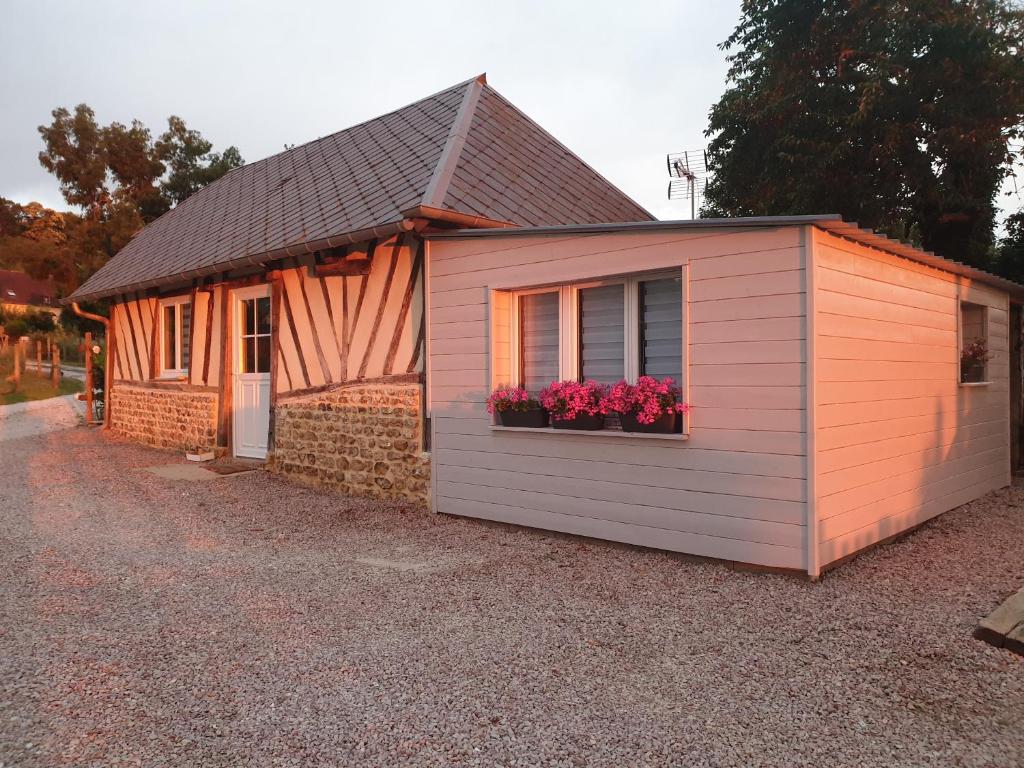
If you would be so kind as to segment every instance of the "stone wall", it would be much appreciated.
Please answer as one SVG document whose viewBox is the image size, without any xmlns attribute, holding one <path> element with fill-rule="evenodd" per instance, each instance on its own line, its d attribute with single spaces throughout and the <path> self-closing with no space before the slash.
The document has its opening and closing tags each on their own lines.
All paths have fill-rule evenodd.
<svg viewBox="0 0 1024 768">
<path fill-rule="evenodd" d="M 113 387 L 111 407 L 111 425 L 113 429 L 129 438 L 153 447 L 185 451 L 214 450 L 216 442 L 217 409 L 218 395 L 213 392 L 207 392 L 137 386 L 116 381 Z"/>
<path fill-rule="evenodd" d="M 351 385 L 319 394 L 278 402 L 274 418 L 274 447 L 269 469 L 288 478 L 309 485 L 333 488 L 352 495 L 402 499 L 428 504 L 430 480 L 430 456 L 422 451 L 421 384 L 376 384 Z"/>
</svg>

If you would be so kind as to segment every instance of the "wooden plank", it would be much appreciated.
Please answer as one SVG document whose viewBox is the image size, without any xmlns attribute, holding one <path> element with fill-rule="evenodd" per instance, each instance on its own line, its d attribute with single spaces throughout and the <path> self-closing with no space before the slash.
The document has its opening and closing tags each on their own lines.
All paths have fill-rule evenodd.
<svg viewBox="0 0 1024 768">
<path fill-rule="evenodd" d="M 803 340 L 806 335 L 806 325 L 804 319 L 799 317 L 785 317 L 781 318 L 767 318 L 756 320 L 731 320 L 696 323 L 690 325 L 691 344 L 703 344 L 727 342 L 749 342 Z"/>
<path fill-rule="evenodd" d="M 231 355 L 233 326 L 230 315 L 231 298 L 228 287 L 222 285 L 220 289 L 221 303 L 221 316 L 220 320 L 221 334 L 219 356 L 220 387 L 217 432 L 217 443 L 219 447 L 227 448 L 229 452 L 233 449 L 232 440 L 233 376 L 234 368 Z"/>
<path fill-rule="evenodd" d="M 299 368 L 297 372 L 302 374 L 302 387 L 309 387 L 312 383 L 310 378 L 297 331 L 287 289 L 283 282 L 282 276 L 282 302 L 284 310 L 285 321 L 290 331 L 290 335 L 299 364 Z"/>
<path fill-rule="evenodd" d="M 210 384 L 210 364 L 212 355 L 211 353 L 213 338 L 213 328 L 215 309 L 215 305 L 214 298 L 215 294 L 213 289 L 208 289 L 204 291 L 206 298 L 206 327 L 204 343 L 204 353 L 202 379 L 203 384 Z"/>
<path fill-rule="evenodd" d="M 824 451 L 861 444 L 872 443 L 917 434 L 932 432 L 945 426 L 960 427 L 1005 420 L 1001 407 L 988 407 L 965 414 L 948 415 L 944 418 L 942 414 L 928 414 L 917 416 L 901 417 L 868 423 L 864 422 L 841 426 L 837 426 L 819 430 L 818 439 L 819 450 Z"/>
<path fill-rule="evenodd" d="M 789 386 L 802 386 L 804 377 L 804 364 L 797 362 L 785 363 L 739 364 L 710 365 L 694 364 L 690 370 L 690 381 L 692 386 L 764 386 L 768 387 Z"/>
<path fill-rule="evenodd" d="M 315 321 L 306 286 L 305 270 L 300 269 L 294 271 L 300 290 L 300 297 L 309 325 L 310 333 L 324 382 L 328 384 L 333 383 L 334 379 L 320 340 L 320 329 Z"/>
<path fill-rule="evenodd" d="M 802 564 L 802 550 L 773 545 L 758 544 L 695 534 L 594 519 L 585 517 L 533 510 L 523 507 L 462 500 L 437 495 L 437 512 L 487 519 L 644 546 L 781 568 L 800 568 Z"/>
<path fill-rule="evenodd" d="M 785 295 L 799 293 L 803 290 L 803 270 L 795 269 L 782 272 L 776 272 L 758 275 L 722 277 L 695 282 L 692 287 L 690 302 L 695 303 L 728 299 Z"/>
<path fill-rule="evenodd" d="M 878 460 L 900 456 L 940 446 L 951 445 L 959 440 L 968 440 L 991 435 L 1005 433 L 1005 422 L 1001 420 L 963 426 L 954 424 L 944 428 L 940 426 L 923 432 L 908 434 L 901 437 L 890 437 L 867 442 L 820 451 L 818 456 L 819 472 L 824 473 L 868 464 Z"/>
<path fill-rule="evenodd" d="M 371 356 L 374 352 L 376 341 L 384 315 L 392 284 L 401 254 L 401 250 L 405 241 L 405 236 L 403 232 L 397 237 L 391 250 L 390 259 L 380 298 L 376 308 L 375 316 L 363 354 L 358 373 L 358 378 L 363 378 L 366 374 Z"/>
<path fill-rule="evenodd" d="M 194 286 L 191 292 L 190 299 L 190 317 L 189 348 L 189 354 L 190 358 L 188 372 L 188 379 L 190 383 L 195 383 L 195 367 L 194 363 L 195 351 L 195 340 L 197 321 L 197 286 Z"/>
<path fill-rule="evenodd" d="M 534 474 L 527 477 L 531 489 L 548 493 L 627 504 L 645 503 L 655 506 L 740 519 L 802 525 L 804 516 L 804 507 L 801 502 L 767 499 L 685 490 L 677 488 L 597 480 L 582 483 L 578 480 L 549 474 L 539 475 Z M 447 465 L 437 467 L 438 480 L 471 484 L 505 490 L 506 496 L 516 494 L 524 485 L 524 476 L 518 472 Z"/>
<path fill-rule="evenodd" d="M 131 372 L 134 378 L 143 378 L 146 370 L 143 366 L 142 361 L 142 357 L 140 353 L 139 336 L 141 336 L 141 327 L 139 334 L 137 334 L 134 320 L 132 316 L 132 305 L 137 305 L 137 300 L 130 300 L 121 305 L 125 307 L 125 312 L 128 323 L 132 343 L 131 344 L 137 368 Z"/>
<path fill-rule="evenodd" d="M 519 489 L 512 494 L 506 489 L 455 482 L 439 479 L 437 488 L 438 496 L 478 502 L 504 504 L 514 500 L 516 506 L 541 512 L 548 512 L 592 518 L 598 520 L 637 525 L 741 541 L 797 548 L 801 546 L 804 526 L 767 521 L 737 518 L 654 506 L 646 504 L 614 502 L 592 498 L 586 498 Z"/>
<path fill-rule="evenodd" d="M 416 251 L 413 261 L 411 273 L 404 293 L 401 306 L 399 310 L 393 335 L 389 345 L 383 369 L 385 375 L 391 374 L 393 370 L 396 356 L 402 337 L 406 332 L 406 323 L 411 306 L 415 290 L 423 264 L 424 254 L 424 243 L 421 238 L 417 243 Z"/>
<path fill-rule="evenodd" d="M 690 349 L 691 365 L 714 365 L 804 362 L 804 344 L 801 340 L 779 341 L 751 341 L 721 342 L 710 344 L 691 343 Z"/>
<path fill-rule="evenodd" d="M 147 300 L 152 303 L 152 309 L 151 313 L 152 317 L 151 336 L 150 346 L 149 369 L 150 378 L 157 378 L 161 369 L 160 358 L 161 352 L 160 333 L 161 319 L 160 317 L 161 307 L 159 302 L 156 298 Z"/>
<path fill-rule="evenodd" d="M 783 478 L 692 470 L 686 471 L 666 471 L 667 468 L 621 462 L 612 451 L 605 461 L 547 457 L 494 452 L 489 453 L 438 446 L 434 452 L 441 464 L 486 469 L 499 469 L 533 475 L 558 475 L 584 481 L 600 480 L 676 488 L 686 490 L 789 501 L 805 501 L 804 480 L 796 478 Z"/>
<path fill-rule="evenodd" d="M 696 303 L 690 307 L 690 324 L 721 321 L 740 320 L 752 320 L 768 318 L 803 317 L 802 291 L 789 294 L 780 295 L 722 299 L 718 301 L 705 301 Z"/>
</svg>

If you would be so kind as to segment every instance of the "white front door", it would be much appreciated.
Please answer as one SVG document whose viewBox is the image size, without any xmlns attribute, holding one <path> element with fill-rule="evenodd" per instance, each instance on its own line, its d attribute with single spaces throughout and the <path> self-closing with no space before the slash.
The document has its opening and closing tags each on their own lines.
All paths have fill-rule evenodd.
<svg viewBox="0 0 1024 768">
<path fill-rule="evenodd" d="M 268 446 L 270 409 L 271 311 L 270 286 L 262 285 L 235 291 L 233 295 L 234 312 L 233 429 L 233 448 L 235 456 L 262 459 L 266 458 Z"/>
</svg>

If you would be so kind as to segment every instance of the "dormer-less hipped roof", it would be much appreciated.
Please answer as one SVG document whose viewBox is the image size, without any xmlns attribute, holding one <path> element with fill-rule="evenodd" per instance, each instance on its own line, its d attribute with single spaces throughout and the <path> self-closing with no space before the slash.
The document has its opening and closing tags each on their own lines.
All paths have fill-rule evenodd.
<svg viewBox="0 0 1024 768">
<path fill-rule="evenodd" d="M 187 281 L 282 258 L 341 246 L 410 229 L 414 219 L 448 222 L 460 226 L 539 226 L 653 219 L 648 213 L 490 87 L 482 75 L 380 117 L 233 170 L 144 228 L 115 256 L 69 298 L 88 300 Z"/>
<path fill-rule="evenodd" d="M 1024 285 L 960 262 L 942 257 L 904 241 L 894 239 L 844 220 L 839 214 L 814 214 L 806 215 L 738 217 L 726 218 L 629 222 L 516 227 L 504 228 L 500 232 L 465 229 L 431 234 L 428 239 L 443 239 L 506 236 L 565 235 L 590 235 L 612 232 L 731 228 L 768 228 L 811 225 L 840 237 L 995 287 L 1006 292 L 1017 301 L 1024 301 Z"/>
</svg>

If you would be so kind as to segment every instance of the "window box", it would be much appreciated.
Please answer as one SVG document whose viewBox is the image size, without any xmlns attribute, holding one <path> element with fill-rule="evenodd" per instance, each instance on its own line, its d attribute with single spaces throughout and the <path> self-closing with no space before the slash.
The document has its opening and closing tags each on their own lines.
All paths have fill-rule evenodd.
<svg viewBox="0 0 1024 768">
<path fill-rule="evenodd" d="M 544 408 L 537 408 L 523 411 L 509 409 L 495 412 L 499 426 L 523 428 L 545 428 L 549 426 L 549 414 Z"/>
<path fill-rule="evenodd" d="M 648 424 L 640 423 L 634 414 L 628 414 L 624 413 L 619 416 L 623 431 L 628 432 L 651 433 L 660 433 L 664 434 L 681 432 L 682 420 L 681 414 L 677 412 L 665 413 L 652 423 Z"/>
<path fill-rule="evenodd" d="M 593 431 L 603 430 L 605 418 L 603 414 L 580 414 L 571 419 L 552 420 L 552 425 L 554 429 L 561 430 Z"/>
<path fill-rule="evenodd" d="M 494 424 L 490 428 L 493 433 L 513 435 L 550 435 L 575 438 L 623 440 L 630 441 L 655 441 L 668 443 L 688 441 L 689 437 L 686 433 L 631 433 L 622 431 L 605 429 L 599 430 L 590 430 L 556 429 L 552 427 L 542 428 L 528 428 L 510 427 Z"/>
</svg>

